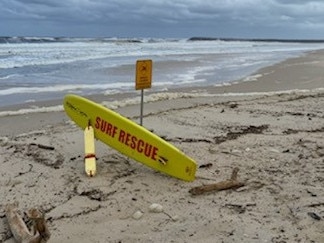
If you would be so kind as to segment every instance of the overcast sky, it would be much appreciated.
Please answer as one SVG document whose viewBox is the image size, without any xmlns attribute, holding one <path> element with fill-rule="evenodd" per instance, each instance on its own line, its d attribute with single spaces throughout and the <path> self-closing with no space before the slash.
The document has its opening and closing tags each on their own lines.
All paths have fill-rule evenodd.
<svg viewBox="0 0 324 243">
<path fill-rule="evenodd" d="M 318 0 L 191 0 L 0 0 L 0 36 L 51 36 L 86 37 L 174 37 L 185 38 L 194 36 L 215 37 L 269 38 L 275 38 L 324 39 L 324 0 Z"/>
</svg>

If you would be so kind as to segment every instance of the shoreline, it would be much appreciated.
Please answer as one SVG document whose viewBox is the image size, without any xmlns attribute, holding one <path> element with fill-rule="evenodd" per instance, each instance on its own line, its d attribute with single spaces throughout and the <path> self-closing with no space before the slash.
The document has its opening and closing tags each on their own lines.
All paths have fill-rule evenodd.
<svg viewBox="0 0 324 243">
<path fill-rule="evenodd" d="M 200 93 L 203 94 L 244 95 L 256 95 L 264 93 L 284 92 L 298 90 L 311 90 L 324 88 L 324 80 L 319 77 L 313 77 L 316 73 L 321 72 L 322 66 L 315 64 L 324 61 L 324 50 L 317 50 L 304 53 L 302 56 L 287 59 L 281 62 L 262 68 L 248 76 L 239 80 L 235 80 L 223 85 L 199 86 L 176 88 L 172 88 L 165 91 L 152 91 L 149 89 L 145 90 L 145 94 L 174 93 L 182 93 L 197 94 L 197 97 Z M 59 99 L 56 99 L 54 100 L 50 100 L 33 102 L 29 102 L 0 107 L 0 112 L 7 111 L 16 111 L 20 109 L 26 109 L 36 107 L 47 107 L 61 105 L 63 100 Z M 135 91 L 107 95 L 103 94 L 95 94 L 84 96 L 99 103 L 105 101 L 121 101 L 124 99 L 135 98 L 139 96 L 139 92 L 134 90 Z M 285 74 L 289 75 L 289 79 L 283 79 Z M 301 64 L 306 71 L 306 74 L 300 68 Z"/>
<path fill-rule="evenodd" d="M 272 95 L 295 93 L 322 92 L 324 87 L 324 50 L 319 50 L 306 53 L 302 56 L 288 59 L 279 63 L 263 68 L 243 79 L 235 81 L 228 85 L 222 86 L 187 87 L 158 92 L 154 92 L 149 90 L 145 90 L 145 96 L 144 115 L 156 112 L 156 106 L 160 112 L 169 107 L 173 107 L 175 102 L 185 107 L 189 107 L 193 104 L 202 104 L 210 102 L 223 102 L 250 99 Z M 66 122 L 66 116 L 63 110 L 62 100 L 53 100 L 27 103 L 3 107 L 0 107 L 0 119 L 1 127 L 0 136 L 13 136 L 23 132 L 27 126 L 29 131 L 45 128 L 49 126 L 54 126 L 61 122 Z M 85 97 L 102 104 L 118 112 L 127 117 L 138 119 L 140 102 L 140 95 L 139 90 L 127 93 L 107 95 L 103 94 L 90 95 Z M 27 123 L 21 127 L 21 122 Z M 300 75 L 301 72 L 307 75 Z M 11 118 L 16 116 L 16 120 Z"/>
</svg>

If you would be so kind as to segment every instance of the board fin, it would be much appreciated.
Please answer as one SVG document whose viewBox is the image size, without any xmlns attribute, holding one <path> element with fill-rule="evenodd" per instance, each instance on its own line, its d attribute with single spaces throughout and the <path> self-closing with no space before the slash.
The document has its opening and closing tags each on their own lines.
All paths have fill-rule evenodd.
<svg viewBox="0 0 324 243">
<path fill-rule="evenodd" d="M 85 162 L 85 171 L 88 176 L 93 177 L 96 173 L 96 163 L 95 148 L 94 131 L 92 127 L 89 122 L 87 127 L 85 128 L 84 133 L 85 156 L 84 158 Z"/>
</svg>

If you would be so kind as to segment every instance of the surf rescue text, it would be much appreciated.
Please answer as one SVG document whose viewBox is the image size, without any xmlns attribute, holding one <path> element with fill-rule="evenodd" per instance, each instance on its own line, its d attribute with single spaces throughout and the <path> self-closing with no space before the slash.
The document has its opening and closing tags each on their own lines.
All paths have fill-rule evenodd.
<svg viewBox="0 0 324 243">
<path fill-rule="evenodd" d="M 153 145 L 129 132 L 123 130 L 114 125 L 98 116 L 96 118 L 95 128 L 101 132 L 106 134 L 106 135 L 118 140 L 120 143 L 124 144 L 134 150 L 141 154 L 142 154 L 149 158 L 156 161 L 157 159 L 158 148 Z"/>
</svg>

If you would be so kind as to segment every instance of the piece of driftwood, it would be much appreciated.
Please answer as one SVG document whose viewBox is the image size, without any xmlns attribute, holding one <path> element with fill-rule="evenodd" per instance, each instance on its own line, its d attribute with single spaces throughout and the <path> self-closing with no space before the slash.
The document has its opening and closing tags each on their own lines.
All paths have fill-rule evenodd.
<svg viewBox="0 0 324 243">
<path fill-rule="evenodd" d="M 236 168 L 234 168 L 230 179 L 216 183 L 206 185 L 195 187 L 189 190 L 189 194 L 190 193 L 193 195 L 199 195 L 207 192 L 224 190 L 231 189 L 235 189 L 244 186 L 244 183 L 237 180 L 237 175 L 239 170 L 236 166 Z"/>
<path fill-rule="evenodd" d="M 55 147 L 41 144 L 30 143 L 30 145 L 35 146 L 37 146 L 39 148 L 49 150 L 55 150 Z"/>
<path fill-rule="evenodd" d="M 33 222 L 33 234 L 39 233 L 40 237 L 41 235 L 42 242 L 44 242 L 48 241 L 50 237 L 50 233 L 45 219 L 45 215 L 38 210 L 39 209 L 32 208 L 27 211 L 27 215 L 29 219 Z"/>
<path fill-rule="evenodd" d="M 27 212 L 27 215 L 32 222 L 32 226 L 33 230 L 30 231 L 21 217 L 18 212 L 18 203 L 15 203 L 6 205 L 5 210 L 6 217 L 11 231 L 16 241 L 20 243 L 40 243 L 47 242 L 50 236 L 45 220 L 44 215 L 36 209 L 32 209 Z"/>
</svg>

